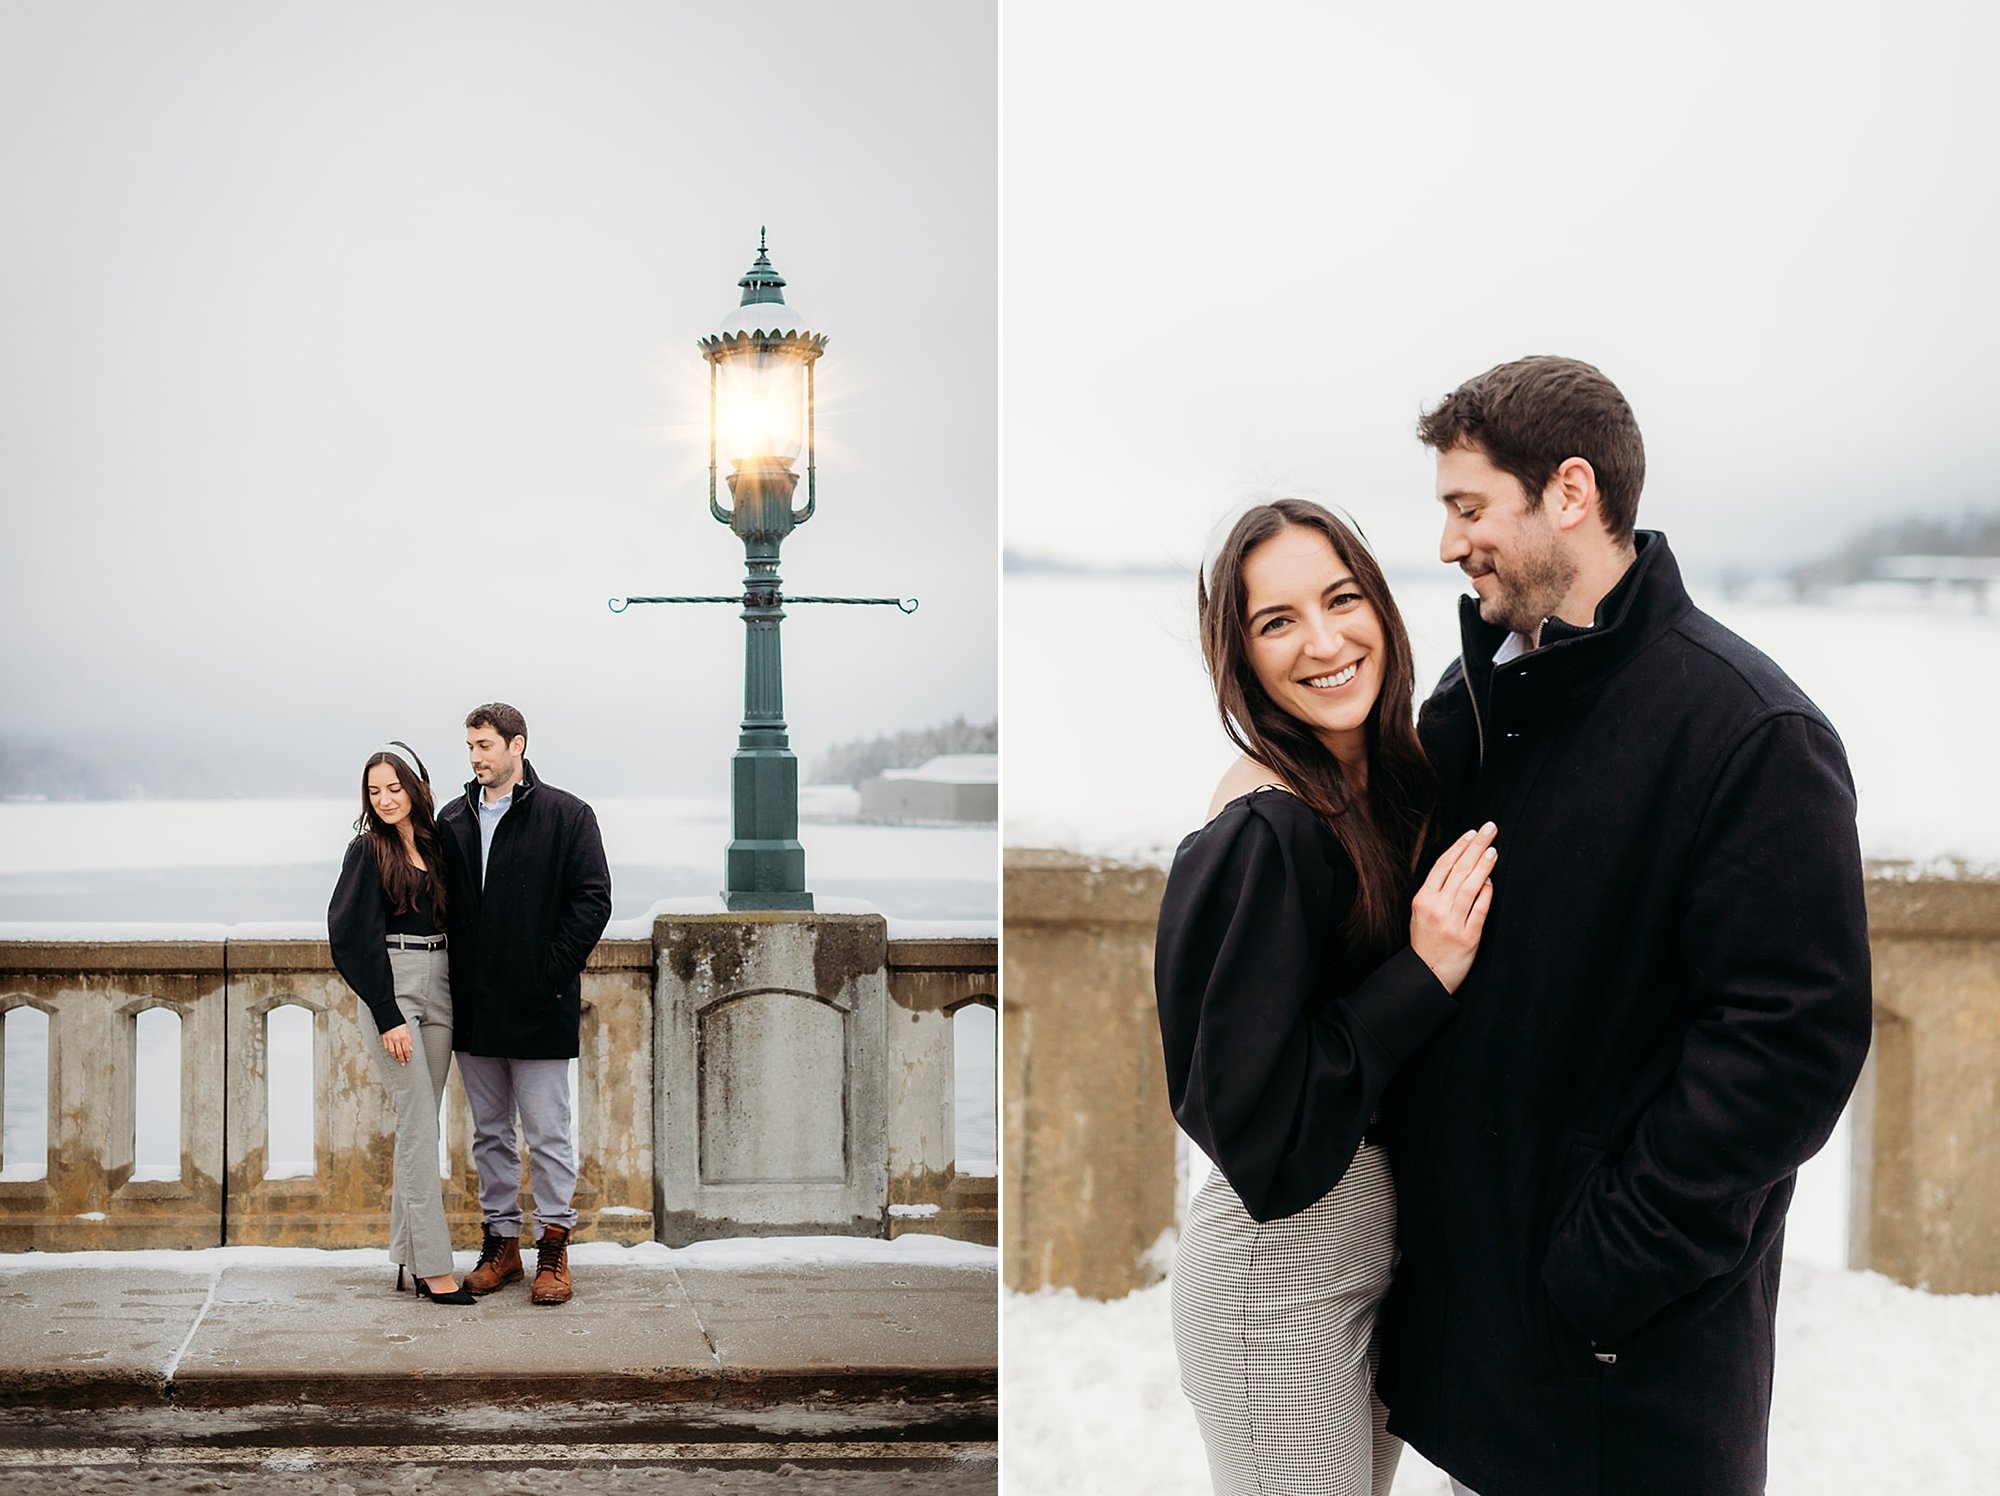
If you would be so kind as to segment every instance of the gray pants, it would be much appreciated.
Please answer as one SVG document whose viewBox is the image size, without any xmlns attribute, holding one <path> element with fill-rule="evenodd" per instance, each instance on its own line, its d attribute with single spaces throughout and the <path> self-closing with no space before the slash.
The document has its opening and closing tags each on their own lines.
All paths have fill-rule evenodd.
<svg viewBox="0 0 2000 1496">
<path fill-rule="evenodd" d="M 1471 1488 L 1453 1478 L 1451 1484 L 1454 1496 L 1479 1496 Z"/>
<path fill-rule="evenodd" d="M 521 1235 L 520 1162 L 515 1140 L 515 1118 L 517 1111 L 531 1166 L 535 1218 L 542 1227 L 574 1228 L 577 1217 L 571 1203 L 576 1183 L 567 1059 L 506 1059 L 460 1053 L 458 1059 L 474 1122 L 473 1152 L 480 1179 L 481 1211 L 489 1231 L 506 1238 Z"/>
<path fill-rule="evenodd" d="M 445 950 L 411 950 L 388 948 L 398 1006 L 411 1032 L 412 1050 L 409 1062 L 401 1065 L 387 1055 L 377 1034 L 372 1036 L 370 1046 L 378 1072 L 391 1100 L 396 1120 L 389 1249 L 392 1259 L 424 1279 L 453 1273 L 451 1243 L 442 1200 L 439 1160 L 439 1108 L 452 1058 L 453 1012 Z M 373 1021 L 364 1017 L 364 1029 L 373 1029 Z"/>
</svg>

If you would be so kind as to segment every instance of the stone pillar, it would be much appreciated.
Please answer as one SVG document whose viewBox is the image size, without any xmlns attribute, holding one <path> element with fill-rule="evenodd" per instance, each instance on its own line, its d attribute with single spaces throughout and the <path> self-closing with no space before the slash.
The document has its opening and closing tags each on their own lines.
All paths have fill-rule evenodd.
<svg viewBox="0 0 2000 1496">
<path fill-rule="evenodd" d="M 881 916 L 806 912 L 739 912 L 664 916 L 654 925 L 658 983 L 655 1008 L 657 1235 L 670 1245 L 719 1236 L 839 1233 L 878 1236 L 885 1228 L 887 1193 L 884 1058 L 887 987 L 887 927 Z"/>
<path fill-rule="evenodd" d="M 572 1204 L 578 1212 L 577 1239 L 633 1244 L 654 1239 L 654 952 L 651 940 L 604 940 L 593 950 L 582 978 L 582 1009 L 577 1083 L 578 1181 Z"/>
<path fill-rule="evenodd" d="M 2000 881 L 1969 878 L 1913 880 L 1883 869 L 1870 878 L 1868 895 L 1875 1006 L 1874 1044 L 1854 1102 L 1850 1262 L 1936 1293 L 2000 1293 Z"/>
<path fill-rule="evenodd" d="M 0 941 L 0 1014 L 27 1005 L 48 1014 L 47 1163 L 44 1178 L 0 1180 L 0 1250 L 68 1250 L 208 1247 L 222 1243 L 224 946 L 218 926 L 215 935 L 147 941 Z M 137 1016 L 152 1007 L 166 1009 L 180 1017 L 179 1178 L 134 1179 Z"/>
<path fill-rule="evenodd" d="M 1005 858 L 1003 1053 L 1003 1257 L 1008 1286 L 1019 1291 L 1067 1286 L 1096 1299 L 1120 1296 L 1160 1276 L 1147 1255 L 1176 1221 L 1176 1130 L 1168 1104 L 1151 974 L 1155 926 L 1165 877 L 1156 869 L 1102 863 L 1068 853 L 1009 849 Z"/>
</svg>

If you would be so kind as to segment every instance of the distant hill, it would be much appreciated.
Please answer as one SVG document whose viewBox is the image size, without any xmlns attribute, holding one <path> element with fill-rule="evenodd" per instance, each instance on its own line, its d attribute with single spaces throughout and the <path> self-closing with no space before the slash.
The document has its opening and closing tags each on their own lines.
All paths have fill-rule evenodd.
<svg viewBox="0 0 2000 1496">
<path fill-rule="evenodd" d="M 889 769 L 913 768 L 938 755 L 998 752 L 998 722 L 972 723 L 960 716 L 949 723 L 836 745 L 820 756 L 813 766 L 809 782 L 824 784 L 858 784 Z"/>
<path fill-rule="evenodd" d="M 270 762 L 253 768 L 189 750 L 165 750 L 148 740 L 144 752 L 125 756 L 104 748 L 36 738 L 0 738 L 0 799 L 67 801 L 161 798 L 221 799 L 284 792 L 283 768 Z"/>
<path fill-rule="evenodd" d="M 1003 551 L 1003 569 L 1008 573 L 1070 575 L 1108 575 L 1184 577 L 1192 575 L 1188 567 L 1172 563 L 1142 564 L 1100 564 L 1008 548 Z"/>
<path fill-rule="evenodd" d="M 2000 509 L 1984 512 L 1969 511 L 1955 518 L 1913 516 L 1884 521 L 1859 532 L 1830 554 L 1787 571 L 1786 577 L 1804 591 L 1868 580 L 1882 574 L 1882 563 L 1896 557 L 1957 557 L 2000 558 Z"/>
</svg>

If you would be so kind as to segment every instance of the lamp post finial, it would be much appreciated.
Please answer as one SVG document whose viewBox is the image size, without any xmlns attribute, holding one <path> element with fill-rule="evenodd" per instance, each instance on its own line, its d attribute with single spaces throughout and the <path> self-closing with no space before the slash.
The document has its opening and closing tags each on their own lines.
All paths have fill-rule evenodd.
<svg viewBox="0 0 2000 1496">
<path fill-rule="evenodd" d="M 743 306 L 767 303 L 784 304 L 783 289 L 787 282 L 773 267 L 768 255 L 765 229 L 760 228 L 760 244 L 755 261 L 738 283 L 743 293 L 739 304 Z"/>
</svg>

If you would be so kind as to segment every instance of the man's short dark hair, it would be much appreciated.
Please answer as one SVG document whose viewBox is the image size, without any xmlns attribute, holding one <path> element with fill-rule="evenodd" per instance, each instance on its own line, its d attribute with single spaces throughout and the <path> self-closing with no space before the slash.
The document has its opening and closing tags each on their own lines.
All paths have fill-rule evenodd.
<svg viewBox="0 0 2000 1496">
<path fill-rule="evenodd" d="M 490 727 L 508 743 L 518 736 L 525 741 L 527 733 L 525 719 L 520 711 L 507 703 L 493 702 L 476 707 L 467 715 L 464 725 L 467 730 L 482 726 Z"/>
<path fill-rule="evenodd" d="M 1582 457 L 1593 468 L 1599 493 L 1601 519 L 1614 542 L 1631 546 L 1645 470 L 1643 441 L 1631 409 L 1615 385 L 1596 368 L 1582 361 L 1552 356 L 1535 356 L 1500 365 L 1466 382 L 1421 417 L 1417 432 L 1424 445 L 1439 452 L 1465 447 L 1485 453 L 1495 466 L 1523 484 L 1530 509 L 1539 507 L 1545 489 L 1565 460 Z"/>
</svg>

